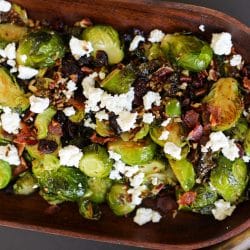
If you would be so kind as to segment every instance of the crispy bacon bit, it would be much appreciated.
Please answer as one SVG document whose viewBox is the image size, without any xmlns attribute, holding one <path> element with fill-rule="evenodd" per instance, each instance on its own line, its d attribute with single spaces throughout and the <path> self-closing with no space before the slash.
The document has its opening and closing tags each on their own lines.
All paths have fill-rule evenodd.
<svg viewBox="0 0 250 250">
<path fill-rule="evenodd" d="M 84 103 L 72 98 L 70 100 L 69 98 L 68 104 L 71 105 L 78 110 L 84 110 Z"/>
<path fill-rule="evenodd" d="M 86 74 L 90 74 L 93 73 L 93 69 L 90 68 L 86 66 L 83 66 L 81 69 L 82 72 Z"/>
<path fill-rule="evenodd" d="M 164 66 L 162 67 L 156 71 L 153 75 L 153 78 L 155 78 L 155 77 L 160 79 L 162 80 L 167 76 L 168 76 L 173 73 L 173 69 L 172 68 L 167 66 Z"/>
<path fill-rule="evenodd" d="M 199 114 L 193 110 L 188 110 L 190 111 L 187 111 L 183 118 L 183 120 L 185 124 L 188 128 L 195 128 L 199 123 Z"/>
<path fill-rule="evenodd" d="M 63 134 L 62 128 L 60 123 L 54 120 L 52 120 L 48 127 L 48 129 L 49 133 L 60 136 L 64 135 Z"/>
<path fill-rule="evenodd" d="M 243 84 L 244 88 L 248 89 L 249 91 L 250 89 L 250 79 L 249 79 L 246 77 L 244 77 L 243 80 Z"/>
<path fill-rule="evenodd" d="M 21 162 L 20 165 L 14 168 L 13 172 L 13 176 L 18 176 L 22 173 L 24 172 L 29 168 L 26 162 L 22 156 L 20 159 Z"/>
<path fill-rule="evenodd" d="M 21 123 L 21 128 L 19 133 L 17 134 L 15 140 L 14 138 L 14 143 L 21 144 L 35 145 L 37 142 L 37 137 L 35 131 L 30 128 L 27 124 L 23 123 Z"/>
<path fill-rule="evenodd" d="M 103 145 L 108 142 L 112 142 L 117 140 L 117 138 L 115 137 L 100 137 L 96 135 L 98 134 L 94 133 L 90 138 L 91 142 L 101 144 Z"/>
<path fill-rule="evenodd" d="M 196 142 L 199 141 L 203 134 L 203 128 L 201 124 L 197 124 L 194 129 L 190 132 L 189 132 L 188 136 L 188 140 L 191 140 Z"/>
<path fill-rule="evenodd" d="M 185 192 L 184 194 L 179 197 L 178 204 L 181 205 L 185 206 L 186 205 L 190 205 L 195 201 L 197 194 L 196 192 L 190 191 L 189 192 Z"/>
</svg>

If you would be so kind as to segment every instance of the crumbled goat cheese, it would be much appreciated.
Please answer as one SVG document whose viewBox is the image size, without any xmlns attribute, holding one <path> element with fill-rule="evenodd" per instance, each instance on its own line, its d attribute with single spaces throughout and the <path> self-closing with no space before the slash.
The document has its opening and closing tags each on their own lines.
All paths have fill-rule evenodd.
<svg viewBox="0 0 250 250">
<path fill-rule="evenodd" d="M 92 44 L 89 42 L 84 40 L 80 40 L 73 36 L 72 37 L 69 43 L 70 49 L 72 54 L 75 58 L 77 60 L 81 59 L 79 58 L 86 55 L 88 57 L 93 50 Z"/>
<path fill-rule="evenodd" d="M 232 44 L 233 46 L 232 42 L 231 38 L 232 38 L 231 34 L 226 32 L 221 32 L 223 33 L 216 33 L 212 35 L 211 47 L 213 50 L 215 54 L 220 55 L 229 55 L 231 52 Z"/>
<path fill-rule="evenodd" d="M 161 125 L 163 127 L 164 127 L 168 126 L 171 121 L 171 118 L 168 118 L 168 119 L 162 122 Z"/>
<path fill-rule="evenodd" d="M 121 155 L 113 151 L 109 150 L 108 152 L 109 154 L 109 158 L 115 160 L 115 161 L 119 161 L 121 159 Z"/>
<path fill-rule="evenodd" d="M 147 94 L 143 96 L 143 100 L 144 108 L 146 110 L 152 109 L 151 108 L 153 104 L 157 106 L 160 106 L 161 101 L 161 97 L 159 93 L 151 91 L 147 92 Z"/>
<path fill-rule="evenodd" d="M 165 130 L 166 131 L 163 131 L 161 135 L 158 139 L 160 140 L 164 140 L 163 141 L 168 139 L 169 135 L 169 131 Z"/>
<path fill-rule="evenodd" d="M 67 89 L 63 91 L 63 92 L 67 99 L 70 99 L 73 95 L 75 90 L 77 90 L 77 87 L 75 82 L 71 80 L 67 82 L 66 87 Z"/>
<path fill-rule="evenodd" d="M 240 66 L 242 62 L 242 56 L 239 54 L 235 55 L 233 55 L 233 56 L 230 60 L 230 65 L 233 66 Z"/>
<path fill-rule="evenodd" d="M 125 132 L 130 131 L 133 127 L 134 129 L 135 125 L 137 117 L 137 113 L 131 113 L 127 111 L 121 111 L 119 114 L 118 119 L 117 117 L 117 122 L 122 131 Z"/>
<path fill-rule="evenodd" d="M 162 216 L 159 214 L 160 213 L 149 208 L 138 208 L 136 212 L 136 215 L 133 219 L 134 222 L 141 226 L 147 223 L 152 221 L 153 223 L 157 223 L 161 220 Z"/>
<path fill-rule="evenodd" d="M 0 147 L 0 159 L 6 161 L 11 165 L 18 165 L 20 164 L 20 160 L 18 155 L 18 151 L 16 147 L 13 145 L 7 144 L 9 145 L 1 146 Z"/>
<path fill-rule="evenodd" d="M 133 51 L 136 50 L 139 45 L 140 42 L 144 42 L 145 40 L 145 38 L 144 37 L 140 35 L 136 35 L 133 39 L 130 45 L 129 50 L 129 51 Z"/>
<path fill-rule="evenodd" d="M 12 59 L 8 59 L 6 63 L 13 68 L 16 66 L 16 61 Z"/>
<path fill-rule="evenodd" d="M 124 175 L 129 178 L 130 178 L 134 175 L 139 171 L 139 167 L 135 165 L 133 166 L 125 166 L 124 171 Z"/>
<path fill-rule="evenodd" d="M 250 156 L 246 155 L 242 157 L 243 161 L 247 163 L 250 162 Z"/>
<path fill-rule="evenodd" d="M 122 176 L 121 176 L 119 171 L 115 169 L 113 170 L 111 170 L 109 177 L 111 180 L 121 180 L 122 178 Z"/>
<path fill-rule="evenodd" d="M 151 124 L 154 120 L 154 115 L 151 113 L 144 113 L 143 116 L 143 122 L 147 124 Z"/>
<path fill-rule="evenodd" d="M 92 128 L 94 131 L 96 127 L 96 124 L 92 122 L 93 121 L 89 118 L 87 119 L 85 119 L 84 122 L 84 126 L 87 127 Z"/>
<path fill-rule="evenodd" d="M 164 146 L 164 151 L 165 153 L 170 155 L 174 158 L 178 160 L 182 159 L 181 158 L 181 147 L 179 147 L 175 144 L 171 142 L 166 142 Z"/>
<path fill-rule="evenodd" d="M 223 148 L 222 149 L 222 154 L 227 158 L 232 161 L 233 161 L 240 156 L 239 153 L 239 148 L 237 146 L 234 142 L 234 140 L 228 140 L 228 146 Z"/>
<path fill-rule="evenodd" d="M 149 36 L 148 41 L 150 41 L 152 43 L 161 42 L 165 35 L 162 31 L 158 29 L 155 29 L 151 31 Z"/>
<path fill-rule="evenodd" d="M 105 73 L 101 71 L 101 73 L 100 71 L 98 75 L 100 79 L 100 80 L 104 80 L 106 76 L 106 74 Z"/>
<path fill-rule="evenodd" d="M 13 43 L 9 43 L 5 48 L 3 51 L 2 49 L 0 55 L 5 58 L 12 60 L 16 58 L 16 49 L 14 41 Z"/>
<path fill-rule="evenodd" d="M 10 133 L 17 134 L 20 127 L 20 122 L 21 120 L 18 113 L 12 112 L 11 109 L 7 108 L 3 108 L 4 112 L 5 113 L 1 114 L 1 119 L 2 127 L 6 132 Z"/>
<path fill-rule="evenodd" d="M 17 77 L 20 79 L 27 80 L 25 79 L 30 79 L 38 74 L 39 71 L 33 68 L 25 66 L 20 65 L 18 68 L 19 73 Z"/>
<path fill-rule="evenodd" d="M 34 112 L 35 113 L 41 113 L 48 108 L 49 104 L 49 98 L 45 98 L 37 97 L 33 95 L 29 97 L 30 105 L 30 111 Z"/>
<path fill-rule="evenodd" d="M 7 1 L 3 0 L 1 0 L 0 3 L 0 12 L 9 12 L 11 9 L 11 3 Z"/>
<path fill-rule="evenodd" d="M 100 121 L 105 120 L 109 120 L 109 115 L 104 111 L 106 110 L 102 110 L 100 111 L 95 114 L 95 118 L 99 120 Z"/>
<path fill-rule="evenodd" d="M 200 31 L 205 32 L 205 25 L 201 24 L 199 27 L 199 29 Z"/>
<path fill-rule="evenodd" d="M 114 180 L 118 180 L 122 179 L 121 173 L 122 174 L 124 174 L 126 165 L 121 161 L 120 160 L 116 161 L 115 162 L 113 165 L 114 170 L 113 168 L 110 173 L 109 178 Z"/>
<path fill-rule="evenodd" d="M 130 185 L 135 188 L 139 187 L 143 182 L 144 178 L 144 176 L 145 174 L 141 172 L 142 173 L 139 173 L 130 178 Z"/>
<path fill-rule="evenodd" d="M 224 220 L 227 216 L 231 216 L 236 207 L 235 205 L 231 206 L 230 202 L 227 202 L 222 199 L 220 199 L 214 203 L 215 207 L 216 208 L 212 209 L 212 214 L 214 215 L 215 219 L 220 220 Z"/>
<path fill-rule="evenodd" d="M 151 181 L 152 185 L 157 186 L 159 183 L 159 179 L 157 177 L 153 177 Z"/>
<path fill-rule="evenodd" d="M 64 166 L 75 167 L 79 167 L 79 163 L 81 158 L 82 158 L 83 154 L 79 148 L 73 145 L 69 145 L 59 150 L 59 152 L 60 164 Z"/>
<path fill-rule="evenodd" d="M 131 195 L 131 204 L 136 206 L 141 204 L 141 203 L 143 199 L 141 196 L 143 192 L 145 192 L 147 189 L 148 188 L 144 185 L 134 188 L 132 188 L 128 189 L 127 193 Z"/>
<path fill-rule="evenodd" d="M 69 117 L 70 116 L 74 115 L 76 112 L 74 108 L 75 107 L 69 106 L 71 107 L 67 107 L 63 109 L 64 114 Z"/>
</svg>

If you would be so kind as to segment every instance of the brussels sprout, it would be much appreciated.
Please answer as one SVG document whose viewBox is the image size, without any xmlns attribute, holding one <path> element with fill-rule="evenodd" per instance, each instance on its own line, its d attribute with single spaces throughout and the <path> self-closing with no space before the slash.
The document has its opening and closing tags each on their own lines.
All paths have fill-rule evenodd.
<svg viewBox="0 0 250 250">
<path fill-rule="evenodd" d="M 139 130 L 139 131 L 135 133 L 133 132 L 125 132 L 120 135 L 123 141 L 137 141 L 142 139 L 147 136 L 148 133 L 150 129 L 150 126 L 147 124 L 143 124 L 143 125 Z"/>
<path fill-rule="evenodd" d="M 110 142 L 108 144 L 108 149 L 117 153 L 121 155 L 121 158 L 124 163 L 131 165 L 138 165 L 145 164 L 151 161 L 153 158 L 155 154 L 156 150 L 156 145 L 149 139 L 139 140 L 136 142 L 131 141 L 127 141 L 127 142 L 120 139 L 116 140 L 118 141 Z"/>
<path fill-rule="evenodd" d="M 1 160 L 0 161 L 0 189 L 2 189 L 6 187 L 9 183 L 12 177 L 12 171 L 11 167 L 8 162 Z"/>
<path fill-rule="evenodd" d="M 29 172 L 25 172 L 24 174 L 20 176 L 20 177 L 13 186 L 14 193 L 20 195 L 29 195 L 35 192 L 39 186 L 37 181 L 35 177 Z"/>
<path fill-rule="evenodd" d="M 145 48 L 145 54 L 147 58 L 149 61 L 154 60 L 160 58 L 164 58 L 163 51 L 162 51 L 159 43 L 152 43 L 154 44 L 150 45 L 150 48 Z"/>
<path fill-rule="evenodd" d="M 47 193 L 42 190 L 40 190 L 39 193 L 40 196 L 51 205 L 57 205 L 63 203 L 65 200 L 62 199 L 57 196 L 57 194 L 53 194 Z"/>
<path fill-rule="evenodd" d="M 97 119 L 96 120 L 96 129 L 95 129 L 97 133 L 98 134 L 103 137 L 108 137 L 114 135 L 114 134 L 109 125 L 110 124 L 105 123 L 105 121 L 101 120 L 103 121 L 101 121 Z"/>
<path fill-rule="evenodd" d="M 192 189 L 195 184 L 195 173 L 194 168 L 191 162 L 190 163 L 187 159 L 175 160 L 170 160 L 169 158 L 169 162 L 172 169 L 176 177 L 184 191 L 188 191 Z"/>
<path fill-rule="evenodd" d="M 203 99 L 203 103 L 207 104 L 207 108 L 210 113 L 210 121 L 212 130 L 217 131 L 221 131 L 229 129 L 235 125 L 240 117 L 243 110 L 243 103 L 239 93 L 238 85 L 237 81 L 233 78 L 221 78 L 214 84 L 209 94 Z"/>
<path fill-rule="evenodd" d="M 94 25 L 96 26 L 89 27 L 84 30 L 82 36 L 83 39 L 87 41 L 91 42 L 92 45 L 94 50 L 94 57 L 98 50 L 104 51 L 107 55 L 109 64 L 116 64 L 122 61 L 124 54 L 119 37 L 118 33 L 114 28 L 110 26 L 100 25 Z"/>
<path fill-rule="evenodd" d="M 39 139 L 43 139 L 47 136 L 48 132 L 48 128 L 49 124 L 51 121 L 53 117 L 56 113 L 56 110 L 54 108 L 50 107 L 43 112 L 37 115 L 36 119 L 34 124 L 37 129 L 37 138 Z"/>
<path fill-rule="evenodd" d="M 84 151 L 84 154 L 80 161 L 79 169 L 85 174 L 90 177 L 94 177 L 103 178 L 109 176 L 110 172 L 112 168 L 112 160 L 110 159 L 108 154 L 105 148 L 96 144 L 92 144 L 84 148 L 83 153 Z"/>
<path fill-rule="evenodd" d="M 165 113 L 166 113 L 168 117 L 177 117 L 181 116 L 181 107 L 180 102 L 176 99 L 171 99 L 166 103 L 165 108 Z"/>
<path fill-rule="evenodd" d="M 25 24 L 27 24 L 29 20 L 27 14 L 26 10 L 21 7 L 18 5 L 14 3 L 12 5 L 12 10 L 13 10 L 17 13 L 19 17 L 23 22 Z"/>
<path fill-rule="evenodd" d="M 106 197 L 106 195 L 112 184 L 112 181 L 108 178 L 89 178 L 88 181 L 88 185 L 89 189 L 92 193 L 89 198 L 90 201 L 97 203 L 102 203 L 105 201 Z"/>
<path fill-rule="evenodd" d="M 248 130 L 245 137 L 244 144 L 243 143 L 244 147 L 244 150 L 247 155 L 250 156 L 250 129 L 248 129 Z"/>
<path fill-rule="evenodd" d="M 3 23 L 5 24 L 0 24 L 0 41 L 3 41 L 7 43 L 12 42 L 17 42 L 21 40 L 26 34 L 28 30 L 27 27 L 21 26 L 15 25 L 17 24 L 7 23 Z"/>
<path fill-rule="evenodd" d="M 161 47 L 166 55 L 171 60 L 177 63 L 177 65 L 185 69 L 196 72 L 199 72 L 206 69 L 209 65 L 213 57 L 213 53 L 211 47 L 205 42 L 201 40 L 194 36 L 190 36 L 175 34 L 167 34 L 163 39 L 161 43 Z"/>
<path fill-rule="evenodd" d="M 42 175 L 38 180 L 40 187 L 43 192 L 57 197 L 57 199 L 65 201 L 77 201 L 81 197 L 85 195 L 87 188 L 87 178 L 80 170 L 76 168 L 66 167 L 61 166 L 55 171 L 44 171 Z"/>
<path fill-rule="evenodd" d="M 90 201 L 85 199 L 80 199 L 80 201 L 78 203 L 79 209 L 79 213 L 86 219 L 96 220 L 100 219 L 101 215 L 101 213 L 98 206 Z"/>
<path fill-rule="evenodd" d="M 230 129 L 229 133 L 231 138 L 236 139 L 234 140 L 244 141 L 244 140 L 246 137 L 247 132 L 248 128 L 248 123 L 246 119 L 242 118 L 240 118 L 234 128 Z"/>
<path fill-rule="evenodd" d="M 71 121 L 75 123 L 79 123 L 83 120 L 85 115 L 85 111 L 83 110 L 77 110 L 75 114 L 70 116 L 69 119 Z"/>
<path fill-rule="evenodd" d="M 25 38 L 21 41 L 17 50 L 17 61 L 19 65 L 23 65 L 35 68 L 51 67 L 55 65 L 55 61 L 63 57 L 65 51 L 63 42 L 60 36 L 53 31 L 38 30 L 38 31 L 29 33 Z"/>
<path fill-rule="evenodd" d="M 119 94 L 126 93 L 128 92 L 136 77 L 134 73 L 129 67 L 125 67 L 124 69 L 117 69 L 119 68 L 114 69 L 111 73 L 110 72 L 107 76 L 101 83 L 101 87 L 107 91 L 115 94 Z"/>
<path fill-rule="evenodd" d="M 127 193 L 128 189 L 128 186 L 124 184 L 114 184 L 111 188 L 110 192 L 107 195 L 107 200 L 108 204 L 111 209 L 117 216 L 121 216 L 126 215 L 130 213 L 135 209 L 135 205 L 132 204 L 131 201 L 130 195 Z"/>
<path fill-rule="evenodd" d="M 217 191 L 225 200 L 230 202 L 232 203 L 237 201 L 244 191 L 246 187 L 248 180 L 248 173 L 247 166 L 242 159 L 238 159 L 233 162 L 222 156 L 218 159 L 218 166 L 211 171 L 211 175 L 210 178 L 211 184 L 215 187 Z"/>
<path fill-rule="evenodd" d="M 18 85 L 9 74 L 7 70 L 5 69 L 6 68 L 0 67 L 0 105 L 9 107 L 12 109 L 19 109 L 23 111 L 28 108 L 29 104 L 29 100 L 27 97 Z"/>
</svg>

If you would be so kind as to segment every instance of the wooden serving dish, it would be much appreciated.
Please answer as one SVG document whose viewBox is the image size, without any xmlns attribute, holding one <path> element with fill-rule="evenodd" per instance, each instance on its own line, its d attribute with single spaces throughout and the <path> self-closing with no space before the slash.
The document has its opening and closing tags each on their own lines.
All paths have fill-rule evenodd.
<svg viewBox="0 0 250 250">
<path fill-rule="evenodd" d="M 0 224 L 5 226 L 29 229 L 44 232 L 82 238 L 143 247 L 163 249 L 191 249 L 205 247 L 220 242 L 240 233 L 250 227 L 250 201 L 244 203 L 239 206 L 232 216 L 221 222 L 215 221 L 212 217 L 189 213 L 179 212 L 175 219 L 170 216 L 165 218 L 158 224 L 148 224 L 140 227 L 133 223 L 131 218 L 119 218 L 114 216 L 107 207 L 103 206 L 103 216 L 100 221 L 91 221 L 85 220 L 78 214 L 77 207 L 73 204 L 64 204 L 56 214 L 52 215 L 45 212 L 48 207 L 47 203 L 37 195 L 26 197 L 20 197 L 0 192 Z M 250 62 L 250 29 L 233 18 L 219 12 L 205 8 L 184 4 L 158 1 L 128 0 L 89 0 L 52 0 L 14 0 L 27 9 L 30 17 L 37 19 L 54 19 L 59 18 L 71 23 L 86 16 L 90 17 L 95 23 L 103 23 L 110 24 L 123 31 L 135 26 L 147 31 L 157 27 L 167 32 L 187 30 L 197 33 L 200 24 L 205 24 L 208 40 L 212 32 L 228 31 L 232 34 L 234 43 L 238 52 L 242 54 L 246 61 Z"/>
</svg>

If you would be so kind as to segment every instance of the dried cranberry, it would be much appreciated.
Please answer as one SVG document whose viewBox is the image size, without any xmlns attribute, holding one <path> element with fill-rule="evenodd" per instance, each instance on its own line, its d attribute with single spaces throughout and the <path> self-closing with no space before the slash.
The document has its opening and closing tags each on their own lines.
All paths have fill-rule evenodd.
<svg viewBox="0 0 250 250">
<path fill-rule="evenodd" d="M 39 141 L 38 146 L 38 150 L 43 153 L 48 154 L 53 152 L 57 149 L 58 145 L 55 141 L 43 139 Z"/>
</svg>

